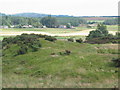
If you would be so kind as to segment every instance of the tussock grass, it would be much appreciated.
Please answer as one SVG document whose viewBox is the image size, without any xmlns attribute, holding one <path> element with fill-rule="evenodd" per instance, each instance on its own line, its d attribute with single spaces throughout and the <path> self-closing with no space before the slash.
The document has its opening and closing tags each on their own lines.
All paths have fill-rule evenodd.
<svg viewBox="0 0 120 90">
<path fill-rule="evenodd" d="M 116 86 L 118 87 L 118 73 L 114 72 L 119 70 L 113 66 L 112 65 L 112 58 L 117 58 L 118 54 L 113 54 L 109 53 L 105 54 L 98 53 L 98 48 L 106 47 L 103 45 L 93 44 L 77 43 L 65 41 L 62 41 L 58 40 L 54 42 L 47 41 L 42 39 L 40 39 L 42 46 L 37 52 L 29 52 L 26 54 L 13 57 L 12 55 L 16 49 L 18 47 L 12 45 L 11 48 L 7 49 L 2 52 L 6 53 L 6 56 L 3 56 L 3 87 L 6 88 L 25 88 L 27 87 L 32 88 L 36 87 L 37 88 L 49 88 L 59 87 L 62 88 L 70 88 L 68 87 L 75 88 L 92 88 L 96 87 L 105 88 L 112 88 Z M 70 55 L 60 55 L 59 52 L 65 51 L 63 50 L 68 50 L 72 51 Z M 55 53 L 57 56 L 52 57 L 51 53 Z M 106 45 L 109 46 L 109 45 L 110 44 Z"/>
</svg>

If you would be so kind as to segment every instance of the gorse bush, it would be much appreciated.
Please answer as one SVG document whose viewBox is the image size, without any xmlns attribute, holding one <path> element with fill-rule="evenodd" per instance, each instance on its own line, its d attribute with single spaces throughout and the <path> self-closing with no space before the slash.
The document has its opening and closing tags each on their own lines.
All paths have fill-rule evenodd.
<svg viewBox="0 0 120 90">
<path fill-rule="evenodd" d="M 58 40 L 54 37 L 50 36 L 46 36 L 45 39 L 45 40 L 52 41 L 52 42 L 56 40 Z"/>
<path fill-rule="evenodd" d="M 108 34 L 107 36 L 95 38 L 90 38 L 85 41 L 85 43 L 98 44 L 112 43 L 118 43 L 119 45 L 120 41 L 120 38 L 117 34 L 116 32 L 116 35 L 114 35 Z"/>
<path fill-rule="evenodd" d="M 71 53 L 71 51 L 70 50 L 66 50 L 58 53 L 61 55 L 70 55 Z"/>
<path fill-rule="evenodd" d="M 29 49 L 25 47 L 21 47 L 17 52 L 16 56 L 17 55 L 19 55 L 27 53 L 27 49 Z"/>
<path fill-rule="evenodd" d="M 68 41 L 73 42 L 74 42 L 74 39 L 73 38 L 69 38 Z"/>
<path fill-rule="evenodd" d="M 4 38 L 2 42 L 3 42 L 3 48 L 6 47 L 8 46 L 6 45 L 12 44 L 16 44 L 20 47 L 17 51 L 17 54 L 14 56 L 24 54 L 28 52 L 28 51 L 32 51 L 32 52 L 36 51 L 41 47 L 41 43 L 40 42 L 39 37 L 44 37 L 46 36 L 31 34 L 21 34 L 23 35 L 18 35 L 18 36 L 11 38 L 13 37 L 8 38 Z"/>
<path fill-rule="evenodd" d="M 120 58 L 115 59 L 111 60 L 114 62 L 115 66 L 116 67 L 120 67 Z"/>
<path fill-rule="evenodd" d="M 17 54 L 13 55 L 15 56 L 23 54 L 26 54 L 28 52 L 32 52 L 39 51 L 37 50 L 41 47 L 41 43 L 39 38 L 45 38 L 45 40 L 52 41 L 52 42 L 56 40 L 58 40 L 54 37 L 40 34 L 21 34 L 23 35 L 19 35 L 15 37 L 4 38 L 2 42 L 3 44 L 2 48 L 5 49 L 12 44 L 16 44 L 21 48 L 18 48 L 17 52 L 16 50 Z"/>
<path fill-rule="evenodd" d="M 75 40 L 77 41 L 75 42 L 81 43 L 84 41 L 80 38 Z"/>
</svg>

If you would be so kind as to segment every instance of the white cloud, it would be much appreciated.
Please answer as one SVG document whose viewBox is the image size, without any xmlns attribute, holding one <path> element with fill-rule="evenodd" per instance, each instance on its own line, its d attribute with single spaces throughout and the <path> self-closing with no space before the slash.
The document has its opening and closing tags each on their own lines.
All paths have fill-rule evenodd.
<svg viewBox="0 0 120 90">
<path fill-rule="evenodd" d="M 0 3 L 0 8 L 1 8 L 0 12 L 10 14 L 16 13 L 29 12 L 43 13 L 50 14 L 65 14 L 79 16 L 102 16 L 106 15 L 109 16 L 118 15 L 118 1 L 120 0 L 1 0 Z"/>
</svg>

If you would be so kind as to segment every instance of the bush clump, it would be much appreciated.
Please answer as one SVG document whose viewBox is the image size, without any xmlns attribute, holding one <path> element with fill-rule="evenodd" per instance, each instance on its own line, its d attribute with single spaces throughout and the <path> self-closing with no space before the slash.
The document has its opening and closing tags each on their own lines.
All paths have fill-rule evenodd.
<svg viewBox="0 0 120 90">
<path fill-rule="evenodd" d="M 116 67 L 120 67 L 120 58 L 115 59 L 111 60 L 114 62 L 115 66 Z"/>
<path fill-rule="evenodd" d="M 55 37 L 47 36 L 46 35 L 45 40 L 46 40 L 54 42 L 56 40 L 57 40 Z"/>
<path fill-rule="evenodd" d="M 77 41 L 75 42 L 81 43 L 84 41 L 80 38 L 75 40 Z"/>
<path fill-rule="evenodd" d="M 58 53 L 60 53 L 60 55 L 70 55 L 71 53 L 71 51 L 70 50 L 66 50 Z"/>
<path fill-rule="evenodd" d="M 74 42 L 74 39 L 73 38 L 69 38 L 68 41 L 73 42 Z"/>
<path fill-rule="evenodd" d="M 19 55 L 26 54 L 28 49 L 27 47 L 22 47 L 17 51 L 17 55 Z"/>
<path fill-rule="evenodd" d="M 90 38 L 85 41 L 85 43 L 98 44 L 112 43 L 118 43 L 119 45 L 120 41 L 120 37 L 116 35 L 114 35 L 108 34 L 107 36 L 95 38 Z"/>
<path fill-rule="evenodd" d="M 112 43 L 120 43 L 120 33 L 116 33 L 116 35 L 109 34 L 105 25 L 101 24 L 98 24 L 97 29 L 94 31 L 90 31 L 89 35 L 86 37 L 86 41 L 84 42 L 94 44 L 99 44 Z"/>
<path fill-rule="evenodd" d="M 3 49 L 7 47 L 8 45 L 12 44 L 16 44 L 20 47 L 17 51 L 17 54 L 14 56 L 18 55 L 25 54 L 29 51 L 35 52 L 36 51 L 41 47 L 41 44 L 39 38 L 41 35 L 29 34 L 21 34 L 23 35 L 19 35 L 15 37 L 5 38 L 4 38 L 2 42 L 3 42 Z"/>
</svg>

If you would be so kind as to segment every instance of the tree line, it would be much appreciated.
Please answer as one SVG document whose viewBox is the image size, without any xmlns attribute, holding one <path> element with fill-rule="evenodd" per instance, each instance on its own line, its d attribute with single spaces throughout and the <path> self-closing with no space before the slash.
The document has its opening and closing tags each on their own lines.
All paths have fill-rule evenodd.
<svg viewBox="0 0 120 90">
<path fill-rule="evenodd" d="M 0 18 L 1 23 L 2 21 L 1 25 L 7 25 L 9 27 L 12 25 L 14 25 L 19 28 L 23 25 L 33 25 L 35 27 L 39 27 L 43 25 L 40 23 L 40 19 L 38 18 L 33 18 L 23 17 L 9 16 L 2 16 L 2 18 Z"/>
<path fill-rule="evenodd" d="M 118 17 L 119 18 L 105 20 L 103 23 L 103 24 L 108 25 L 115 25 L 119 24 L 120 26 L 120 18 Z"/>
<path fill-rule="evenodd" d="M 15 25 L 16 28 L 21 28 L 21 26 L 26 25 L 31 25 L 36 28 L 40 28 L 44 26 L 48 27 L 49 28 L 59 27 L 57 26 L 61 25 L 66 25 L 67 27 L 68 23 L 72 26 L 76 26 L 75 27 L 81 24 L 92 24 L 97 22 L 88 22 L 84 19 L 79 17 L 51 17 L 51 15 L 49 15 L 47 16 L 42 18 L 40 17 L 32 18 L 34 17 L 25 17 L 9 16 L 2 16 L 2 18 L 0 18 L 1 25 L 5 26 L 3 25 L 5 25 L 9 27 L 12 25 Z M 108 25 L 115 25 L 119 24 L 120 26 L 120 22 L 119 18 L 114 18 L 116 19 L 109 19 L 104 21 L 103 24 Z"/>
<path fill-rule="evenodd" d="M 87 24 L 87 21 L 81 18 L 77 17 L 51 17 L 51 15 L 41 18 L 41 17 L 34 18 L 32 17 L 24 17 L 10 16 L 2 16 L 2 18 L 0 18 L 1 24 L 2 25 L 4 26 L 5 25 L 9 27 L 12 25 L 15 25 L 16 27 L 17 28 L 21 28 L 21 26 L 26 25 L 31 25 L 36 28 L 42 27 L 44 25 L 49 28 L 53 28 L 58 26 L 61 25 L 67 25 L 69 23 L 73 26 L 78 26 L 80 24 Z"/>
</svg>

